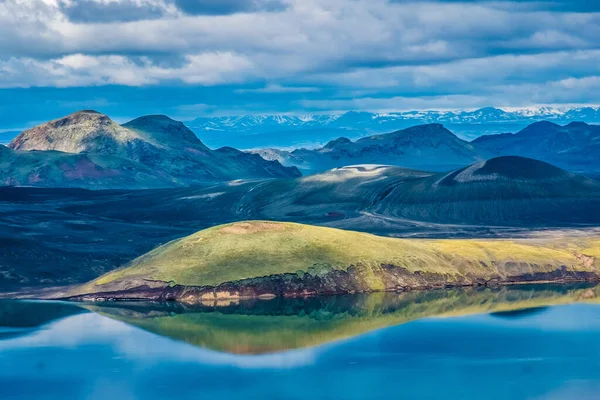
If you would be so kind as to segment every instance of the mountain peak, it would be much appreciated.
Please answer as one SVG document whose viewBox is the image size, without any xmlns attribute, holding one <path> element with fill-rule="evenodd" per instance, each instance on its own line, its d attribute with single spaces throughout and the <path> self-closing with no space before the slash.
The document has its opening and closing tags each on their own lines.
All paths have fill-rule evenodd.
<svg viewBox="0 0 600 400">
<path fill-rule="evenodd" d="M 567 172 L 546 162 L 519 156 L 501 156 L 483 162 L 475 173 L 478 175 L 496 175 L 513 179 L 534 179 L 538 180 L 558 178 L 568 176 Z"/>
<path fill-rule="evenodd" d="M 542 135 L 548 133 L 546 132 L 551 131 L 562 128 L 561 126 L 555 123 L 548 121 L 538 121 L 540 122 L 535 122 L 531 124 L 516 134 L 521 135 Z"/>
<path fill-rule="evenodd" d="M 403 135 L 422 136 L 426 136 L 430 137 L 435 136 L 450 136 L 455 137 L 455 135 L 447 129 L 440 123 L 432 123 L 426 124 L 418 125 L 391 133 L 390 135 Z"/>
<path fill-rule="evenodd" d="M 565 126 L 567 127 L 576 128 L 585 128 L 590 126 L 587 123 L 579 121 L 574 121 Z"/>
<path fill-rule="evenodd" d="M 326 149 L 330 149 L 343 145 L 348 144 L 353 142 L 349 139 L 345 137 L 340 137 L 329 142 L 323 147 Z"/>
<path fill-rule="evenodd" d="M 485 161 L 477 163 L 457 171 L 452 172 L 439 181 L 439 184 L 447 186 L 462 183 L 473 183 L 503 179 L 522 181 L 533 180 L 531 181 L 550 180 L 567 178 L 571 175 L 566 171 L 545 162 L 529 158 L 518 156 L 501 156 Z"/>
<path fill-rule="evenodd" d="M 101 114 L 101 113 L 95 110 L 87 109 L 83 110 L 80 110 L 73 113 L 70 115 L 77 114 Z"/>
<path fill-rule="evenodd" d="M 152 115 L 147 115 L 136 118 L 128 123 L 130 123 L 136 121 L 144 121 L 165 122 L 179 122 L 163 114 L 150 114 Z"/>
<path fill-rule="evenodd" d="M 54 150 L 72 153 L 88 152 L 90 146 L 98 145 L 99 140 L 104 145 L 111 145 L 103 138 L 110 137 L 118 137 L 120 141 L 125 139 L 127 135 L 121 127 L 105 115 L 93 110 L 82 110 L 24 131 L 10 143 L 9 147 L 15 150 Z"/>
<path fill-rule="evenodd" d="M 183 123 L 172 119 L 165 115 L 148 115 L 137 118 L 122 125 L 125 128 L 136 131 L 143 132 L 163 144 L 167 144 L 168 140 L 182 140 L 191 144 L 204 146 L 194 133 Z"/>
<path fill-rule="evenodd" d="M 56 122 L 60 123 L 63 122 L 75 123 L 79 123 L 86 120 L 92 121 L 96 121 L 112 122 L 112 120 L 106 115 L 94 110 L 80 110 L 63 117 L 57 119 L 49 122 L 49 124 Z"/>
<path fill-rule="evenodd" d="M 479 113 L 494 114 L 498 114 L 503 113 L 505 112 L 501 109 L 489 106 L 490 107 L 485 107 L 475 110 L 475 112 Z"/>
</svg>

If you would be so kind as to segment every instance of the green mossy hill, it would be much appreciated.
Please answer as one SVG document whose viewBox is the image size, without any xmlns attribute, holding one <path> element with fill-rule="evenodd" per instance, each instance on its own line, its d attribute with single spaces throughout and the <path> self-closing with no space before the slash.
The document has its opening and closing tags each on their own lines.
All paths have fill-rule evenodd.
<svg viewBox="0 0 600 400">
<path fill-rule="evenodd" d="M 490 280 L 553 273 L 557 271 L 597 276 L 600 252 L 600 238 L 493 240 L 472 240 L 454 239 L 444 240 L 387 238 L 363 233 L 307 225 L 261 221 L 250 221 L 217 226 L 166 244 L 134 260 L 123 268 L 109 273 L 80 288 L 80 294 L 130 289 L 144 282 L 157 281 L 186 286 L 217 286 L 223 283 L 283 274 L 295 274 L 299 277 L 327 276 L 336 271 L 352 271 L 360 281 L 360 291 L 388 290 L 390 284 L 382 277 L 401 269 L 405 276 L 416 276 L 426 281 L 429 275 L 448 283 L 469 284 L 477 279 Z M 559 280 L 562 274 L 554 279 L 523 279 L 529 281 L 538 280 Z"/>
</svg>

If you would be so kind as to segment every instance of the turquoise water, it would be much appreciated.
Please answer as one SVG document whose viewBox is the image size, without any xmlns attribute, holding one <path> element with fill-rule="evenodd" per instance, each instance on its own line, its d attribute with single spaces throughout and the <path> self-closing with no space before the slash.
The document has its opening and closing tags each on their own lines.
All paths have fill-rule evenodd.
<svg viewBox="0 0 600 400">
<path fill-rule="evenodd" d="M 84 308 L 62 303 L 0 302 L 0 399 L 207 399 L 236 397 L 246 399 L 440 399 L 600 399 L 600 306 L 592 304 L 550 305 L 573 293 L 520 291 L 481 294 L 457 293 L 407 297 L 362 297 L 306 302 L 266 302 L 195 309 L 174 305 L 134 305 Z M 478 312 L 472 308 L 502 308 L 530 304 L 530 300 L 547 305 L 517 311 L 449 317 L 448 314 Z"/>
</svg>

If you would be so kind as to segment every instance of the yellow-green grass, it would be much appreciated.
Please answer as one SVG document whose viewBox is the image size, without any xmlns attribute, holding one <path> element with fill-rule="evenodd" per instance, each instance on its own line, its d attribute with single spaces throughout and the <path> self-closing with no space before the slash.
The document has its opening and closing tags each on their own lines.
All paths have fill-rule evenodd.
<svg viewBox="0 0 600 400">
<path fill-rule="evenodd" d="M 361 266 L 368 276 L 373 275 L 373 290 L 382 289 L 375 276 L 383 264 L 404 268 L 411 272 L 430 272 L 456 276 L 470 275 L 485 278 L 491 276 L 553 271 L 564 267 L 570 271 L 596 272 L 598 261 L 591 259 L 582 260 L 581 255 L 600 256 L 600 237 L 508 240 L 436 239 L 404 239 L 381 237 L 364 233 L 298 224 L 261 221 L 249 221 L 217 226 L 166 244 L 132 261 L 123 268 L 104 275 L 85 287 L 82 291 L 98 289 L 98 285 L 135 279 L 146 279 L 191 286 L 215 285 L 250 278 L 303 271 L 318 274 L 320 270 L 347 269 L 351 266 Z"/>
</svg>

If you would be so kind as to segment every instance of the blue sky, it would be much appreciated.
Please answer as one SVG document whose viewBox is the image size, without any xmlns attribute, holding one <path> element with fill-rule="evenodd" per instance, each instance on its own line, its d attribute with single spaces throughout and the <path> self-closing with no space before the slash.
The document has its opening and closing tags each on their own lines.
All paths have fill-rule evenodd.
<svg viewBox="0 0 600 400">
<path fill-rule="evenodd" d="M 0 129 L 22 128 L 84 108 L 98 109 L 120 120 L 151 113 L 164 113 L 183 120 L 203 115 L 235 115 L 247 113 L 303 113 L 353 110 L 386 111 L 394 110 L 475 108 L 484 106 L 521 107 L 537 105 L 600 104 L 600 2 L 595 0 L 555 1 L 488 1 L 326 0 L 2 0 L 0 4 Z"/>
</svg>

